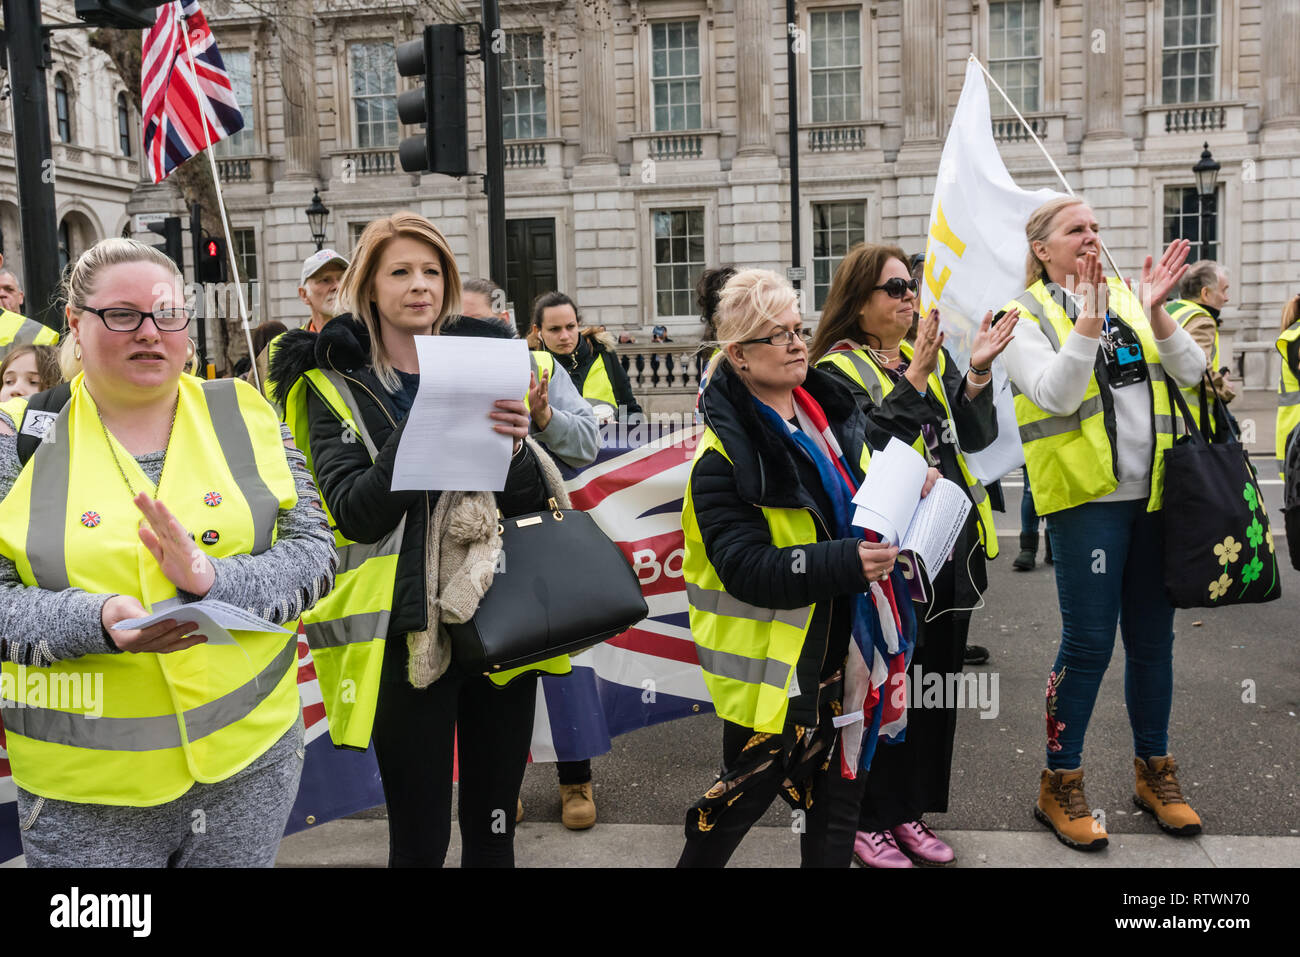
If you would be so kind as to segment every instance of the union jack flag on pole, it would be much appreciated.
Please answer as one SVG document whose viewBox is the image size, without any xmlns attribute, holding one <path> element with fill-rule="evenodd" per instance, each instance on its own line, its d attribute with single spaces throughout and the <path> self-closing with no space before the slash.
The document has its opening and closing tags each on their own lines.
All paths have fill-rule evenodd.
<svg viewBox="0 0 1300 957">
<path fill-rule="evenodd" d="M 177 166 L 216 142 L 241 130 L 245 123 L 212 32 L 196 0 L 187 3 L 173 2 L 160 7 L 155 25 L 144 32 L 142 58 L 142 116 L 144 123 L 143 144 L 153 182 L 160 182 Z"/>
</svg>

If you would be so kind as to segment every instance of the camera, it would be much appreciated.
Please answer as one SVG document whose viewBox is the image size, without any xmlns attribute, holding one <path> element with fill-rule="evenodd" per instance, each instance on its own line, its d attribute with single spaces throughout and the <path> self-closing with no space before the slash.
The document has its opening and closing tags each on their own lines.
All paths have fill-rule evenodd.
<svg viewBox="0 0 1300 957">
<path fill-rule="evenodd" d="M 1135 345 L 1125 345 L 1116 349 L 1116 357 L 1118 364 L 1122 366 L 1141 361 L 1142 355 L 1139 347 Z"/>
</svg>

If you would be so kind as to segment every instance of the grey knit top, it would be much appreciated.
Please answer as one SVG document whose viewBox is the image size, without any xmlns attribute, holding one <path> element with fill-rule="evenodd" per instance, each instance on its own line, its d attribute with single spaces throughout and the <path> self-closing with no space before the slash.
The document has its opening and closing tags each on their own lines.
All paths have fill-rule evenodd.
<svg viewBox="0 0 1300 957">
<path fill-rule="evenodd" d="M 280 625 L 293 620 L 332 589 L 337 561 L 332 533 L 320 502 L 320 496 L 302 453 L 293 446 L 289 428 L 282 426 L 286 458 L 293 476 L 298 499 L 294 508 L 279 511 L 276 542 L 262 554 L 211 558 L 216 578 L 206 598 L 222 600 Z M 23 584 L 13 561 L 0 554 L 0 659 L 36 667 L 89 654 L 120 653 L 102 627 L 101 608 L 111 595 L 88 593 L 76 587 L 57 592 Z M 0 435 L 0 498 L 7 495 L 21 472 L 15 435 Z M 144 472 L 156 484 L 160 479 L 166 453 L 162 450 L 135 457 Z M 180 593 L 181 601 L 196 601 L 198 596 Z M 0 419 L 13 430 L 13 422 L 1 412 Z"/>
</svg>

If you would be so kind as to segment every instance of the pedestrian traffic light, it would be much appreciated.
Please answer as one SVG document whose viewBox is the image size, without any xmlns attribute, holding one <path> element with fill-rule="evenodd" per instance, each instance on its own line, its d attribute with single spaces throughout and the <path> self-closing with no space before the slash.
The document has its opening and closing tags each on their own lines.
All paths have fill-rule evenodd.
<svg viewBox="0 0 1300 957">
<path fill-rule="evenodd" d="M 402 168 L 408 172 L 434 172 L 454 176 L 465 176 L 468 172 L 465 47 L 463 27 L 456 24 L 434 24 L 425 26 L 422 39 L 405 42 L 396 48 L 397 71 L 403 76 L 424 78 L 424 86 L 404 92 L 398 97 L 397 106 L 401 122 L 405 124 L 424 124 L 421 134 L 404 139 L 399 145 L 399 157 Z"/>
<path fill-rule="evenodd" d="M 200 247 L 199 261 L 195 272 L 197 281 L 201 283 L 219 283 L 226 282 L 228 277 L 225 240 L 217 237 L 205 236 Z"/>
<path fill-rule="evenodd" d="M 170 216 L 160 221 L 149 222 L 146 227 L 151 231 L 164 237 L 164 245 L 153 247 L 165 253 L 177 266 L 180 270 L 184 271 L 181 221 L 179 217 Z"/>
<path fill-rule="evenodd" d="M 76 0 L 75 7 L 76 16 L 86 24 L 98 27 L 129 29 L 152 27 L 156 20 L 156 8 L 166 4 L 158 2 L 141 2 L 141 0 Z"/>
</svg>

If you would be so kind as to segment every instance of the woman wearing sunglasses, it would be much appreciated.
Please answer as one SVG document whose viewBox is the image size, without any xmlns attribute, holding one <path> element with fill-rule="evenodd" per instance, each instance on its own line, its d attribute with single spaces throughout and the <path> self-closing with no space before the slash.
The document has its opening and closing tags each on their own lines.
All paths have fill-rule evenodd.
<svg viewBox="0 0 1300 957">
<path fill-rule="evenodd" d="M 918 323 L 915 344 L 906 340 L 918 303 L 918 283 L 910 273 L 905 253 L 896 247 L 862 243 L 852 248 L 837 269 L 810 352 L 815 363 L 872 400 L 872 420 L 920 452 L 943 476 L 965 489 L 974 507 L 943 569 L 926 569 L 934 594 L 929 607 L 919 613 L 918 634 L 911 667 L 944 677 L 962 671 L 971 611 L 987 586 L 984 558 L 997 556 L 997 540 L 987 493 L 966 467 L 962 451 L 980 451 L 997 437 L 997 422 L 989 386 L 991 361 L 1006 347 L 1017 320 L 1013 310 L 994 326 L 991 314 L 985 316 L 972 348 L 970 369 L 961 371 L 943 347 L 937 309 Z M 878 750 L 867 778 L 855 851 L 862 864 L 875 867 L 911 867 L 913 860 L 932 865 L 953 861 L 953 851 L 923 823 L 923 813 L 946 811 L 957 709 L 949 707 L 910 710 L 905 741 Z"/>
<path fill-rule="evenodd" d="M 778 793 L 791 804 L 800 830 L 803 866 L 850 866 L 863 782 L 852 753 L 865 738 L 862 721 L 838 727 L 835 718 L 864 708 L 846 689 L 846 659 L 866 641 L 866 661 L 876 638 L 897 632 L 910 645 L 915 627 L 906 602 L 890 600 L 906 586 L 894 570 L 895 548 L 869 540 L 851 526 L 851 500 L 869 460 L 868 439 L 878 447 L 890 437 L 869 423 L 866 399 L 826 372 L 809 368 L 806 340 L 792 287 L 767 269 L 738 272 L 723 288 L 718 305 L 717 348 L 700 405 L 706 428 L 693 463 L 681 516 L 686 548 L 683 562 L 693 639 L 715 710 L 723 720 L 723 767 L 718 779 L 687 813 L 687 842 L 678 866 L 721 867 Z M 939 475 L 931 469 L 926 491 Z"/>
<path fill-rule="evenodd" d="M 68 361 L 79 369 L 69 384 L 5 404 L 0 420 L 0 587 L 0 696 L 24 849 L 28 866 L 271 866 L 298 788 L 304 752 L 297 681 L 296 618 L 333 585 L 333 539 L 310 474 L 263 397 L 238 379 L 204 382 L 182 373 L 193 350 L 177 267 L 154 248 L 129 239 L 108 239 L 85 251 L 67 275 Z M 184 609 L 199 598 L 219 599 L 289 628 L 287 632 L 235 631 L 235 643 L 210 643 Z M 171 617 L 143 627 L 114 626 L 175 604 Z"/>
</svg>

